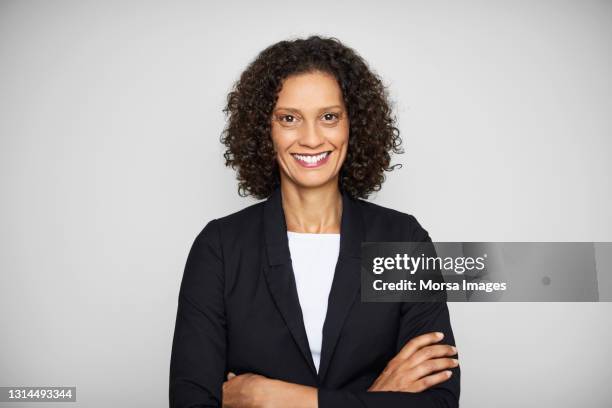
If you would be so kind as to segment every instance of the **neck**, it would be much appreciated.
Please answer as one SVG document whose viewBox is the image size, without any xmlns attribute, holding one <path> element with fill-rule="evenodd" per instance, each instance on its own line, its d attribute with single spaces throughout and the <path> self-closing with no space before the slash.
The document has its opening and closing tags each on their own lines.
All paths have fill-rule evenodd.
<svg viewBox="0 0 612 408">
<path fill-rule="evenodd" d="M 342 209 L 342 197 L 337 182 L 331 182 L 315 188 L 307 188 L 301 187 L 289 182 L 281 182 L 282 204 L 288 231 L 307 233 L 340 233 Z"/>
</svg>

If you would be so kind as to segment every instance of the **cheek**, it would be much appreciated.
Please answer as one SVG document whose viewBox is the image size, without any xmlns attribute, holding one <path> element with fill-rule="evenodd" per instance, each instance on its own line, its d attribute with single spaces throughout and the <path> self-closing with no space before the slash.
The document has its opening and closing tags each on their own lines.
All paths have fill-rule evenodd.
<svg viewBox="0 0 612 408">
<path fill-rule="evenodd" d="M 326 137 L 328 141 L 338 148 L 340 148 L 348 143 L 348 139 L 349 131 L 348 127 L 344 126 L 339 126 L 332 128 L 326 129 Z"/>
<path fill-rule="evenodd" d="M 295 135 L 290 132 L 284 131 L 281 129 L 273 128 L 271 132 L 271 137 L 274 148 L 277 153 L 282 154 L 288 150 L 294 142 Z"/>
<path fill-rule="evenodd" d="M 271 137 L 273 146 L 276 153 L 281 152 L 283 151 L 282 138 L 277 131 L 272 131 L 271 133 Z"/>
<path fill-rule="evenodd" d="M 349 130 L 350 129 L 346 128 L 339 139 L 339 143 L 338 147 L 340 148 L 341 152 L 341 159 L 343 162 L 346 158 L 348 152 L 349 142 Z"/>
</svg>

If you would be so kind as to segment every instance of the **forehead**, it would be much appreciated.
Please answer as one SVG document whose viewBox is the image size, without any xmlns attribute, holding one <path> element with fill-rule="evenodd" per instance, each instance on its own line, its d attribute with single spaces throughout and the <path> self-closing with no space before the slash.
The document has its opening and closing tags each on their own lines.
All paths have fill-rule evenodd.
<svg viewBox="0 0 612 408">
<path fill-rule="evenodd" d="M 291 76 L 285 79 L 278 97 L 277 105 L 290 107 L 300 109 L 316 108 L 322 106 L 328 106 L 336 104 L 343 105 L 343 101 L 342 92 L 335 78 L 330 74 L 318 72 L 307 73 Z"/>
</svg>

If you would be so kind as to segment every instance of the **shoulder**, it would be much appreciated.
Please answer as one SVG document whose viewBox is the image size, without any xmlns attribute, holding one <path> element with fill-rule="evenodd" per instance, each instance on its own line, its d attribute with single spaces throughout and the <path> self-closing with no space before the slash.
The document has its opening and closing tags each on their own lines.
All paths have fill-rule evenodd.
<svg viewBox="0 0 612 408">
<path fill-rule="evenodd" d="M 199 234 L 209 240 L 220 241 L 224 239 L 231 239 L 232 236 L 236 237 L 249 235 L 260 227 L 260 222 L 263 216 L 263 208 L 265 200 L 258 202 L 250 205 L 238 211 L 215 218 L 207 222 Z"/>
<path fill-rule="evenodd" d="M 430 239 L 428 231 L 425 229 L 413 214 L 403 212 L 368 201 L 361 199 L 354 199 L 361 211 L 366 230 L 371 235 L 381 235 L 374 238 L 389 241 L 395 240 L 400 241 L 409 241 L 418 242 Z"/>
<path fill-rule="evenodd" d="M 225 230 L 238 228 L 243 229 L 255 224 L 257 220 L 260 220 L 263 216 L 263 210 L 266 200 L 263 200 L 250 205 L 242 209 L 232 213 L 216 218 L 216 222 L 218 223 L 219 227 Z"/>
</svg>

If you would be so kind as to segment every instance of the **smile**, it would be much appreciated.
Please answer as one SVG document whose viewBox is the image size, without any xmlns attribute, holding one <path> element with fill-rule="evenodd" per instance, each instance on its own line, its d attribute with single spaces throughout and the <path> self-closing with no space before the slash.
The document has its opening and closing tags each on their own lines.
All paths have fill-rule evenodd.
<svg viewBox="0 0 612 408">
<path fill-rule="evenodd" d="M 317 154 L 301 154 L 293 153 L 291 154 L 298 163 L 304 167 L 311 168 L 315 167 L 319 167 L 326 163 L 332 151 L 327 151 Z"/>
</svg>

